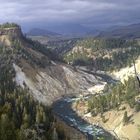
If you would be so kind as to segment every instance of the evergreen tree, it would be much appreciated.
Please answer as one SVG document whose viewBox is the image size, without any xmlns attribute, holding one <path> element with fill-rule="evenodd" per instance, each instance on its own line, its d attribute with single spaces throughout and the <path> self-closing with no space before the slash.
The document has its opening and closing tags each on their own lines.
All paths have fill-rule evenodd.
<svg viewBox="0 0 140 140">
<path fill-rule="evenodd" d="M 129 122 L 129 118 L 127 114 L 127 111 L 124 112 L 123 121 L 124 125 L 128 123 Z"/>
<path fill-rule="evenodd" d="M 4 115 L 1 115 L 0 124 L 0 139 L 3 140 L 16 140 L 16 135 L 14 127 L 14 124 L 11 122 L 6 114 L 2 114 Z"/>
</svg>

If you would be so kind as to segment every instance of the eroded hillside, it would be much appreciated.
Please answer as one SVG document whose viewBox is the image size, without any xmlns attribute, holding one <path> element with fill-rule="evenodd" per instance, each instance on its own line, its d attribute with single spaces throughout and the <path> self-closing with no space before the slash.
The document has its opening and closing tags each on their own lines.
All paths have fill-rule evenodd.
<svg viewBox="0 0 140 140">
<path fill-rule="evenodd" d="M 13 60 L 13 66 L 16 72 L 15 79 L 18 85 L 29 90 L 36 99 L 45 104 L 49 104 L 66 94 L 72 95 L 76 95 L 84 92 L 85 93 L 89 93 L 88 89 L 100 82 L 102 78 L 99 76 L 94 76 L 93 74 L 89 74 L 83 71 L 64 64 L 61 62 L 51 58 L 55 58 L 51 52 L 38 42 L 35 42 L 24 37 L 21 31 L 20 27 L 9 28 L 7 28 L 1 29 L 2 34 L 0 36 L 1 38 L 4 35 L 6 42 L 1 40 L 2 45 L 6 45 L 8 50 L 9 48 L 12 52 Z M 6 43 L 9 42 L 8 44 Z"/>
</svg>

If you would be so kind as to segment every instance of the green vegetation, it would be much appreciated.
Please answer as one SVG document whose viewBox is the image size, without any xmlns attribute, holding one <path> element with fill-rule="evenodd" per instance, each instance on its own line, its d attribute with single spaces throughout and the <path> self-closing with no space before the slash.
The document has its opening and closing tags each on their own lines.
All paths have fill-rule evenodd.
<svg viewBox="0 0 140 140">
<path fill-rule="evenodd" d="M 14 81 L 15 72 L 12 65 L 14 60 L 11 50 L 5 47 L 0 46 L 0 140 L 30 140 L 34 139 L 39 140 L 46 140 L 44 139 L 51 140 L 52 138 L 52 132 L 51 123 L 53 120 L 53 118 L 51 114 L 51 110 L 47 107 L 44 106 L 38 102 L 34 100 L 33 100 L 32 96 L 28 94 L 28 90 L 24 89 L 24 90 L 19 87 L 17 87 Z"/>
<path fill-rule="evenodd" d="M 124 112 L 123 121 L 124 125 L 128 123 L 129 122 L 129 118 L 127 114 L 127 111 Z"/>
<path fill-rule="evenodd" d="M 138 129 L 140 133 L 140 125 L 138 125 Z"/>
<path fill-rule="evenodd" d="M 136 112 L 139 112 L 140 110 L 140 104 L 136 104 L 135 109 Z"/>
<path fill-rule="evenodd" d="M 18 27 L 20 26 L 15 23 L 6 23 L 1 25 L 0 24 L 0 28 L 9 28 Z"/>
<path fill-rule="evenodd" d="M 71 50 L 71 48 L 73 48 L 77 42 L 77 41 L 81 39 L 77 38 L 79 39 L 75 38 L 77 39 L 73 38 L 75 39 L 63 39 L 65 40 L 61 39 L 63 40 L 49 41 L 47 43 L 47 48 L 50 48 L 53 52 L 54 53 L 59 55 L 59 57 L 63 57 L 63 55 L 67 52 Z"/>
<path fill-rule="evenodd" d="M 83 46 L 87 48 L 91 48 L 95 51 L 99 50 L 100 49 L 111 49 L 122 48 L 126 48 L 130 46 L 131 46 L 135 45 L 133 43 L 135 42 L 131 41 L 130 41 L 122 39 L 103 39 L 93 38 L 89 38 L 78 42 L 77 45 L 79 46 Z"/>
<path fill-rule="evenodd" d="M 136 83 L 136 79 L 130 76 L 127 82 L 126 80 L 124 84 L 120 83 L 119 83 L 116 85 L 115 85 L 108 87 L 108 91 L 103 95 L 101 95 L 93 96 L 88 102 L 88 106 L 90 113 L 91 111 L 93 116 L 99 114 L 99 113 L 103 114 L 103 113 L 112 109 L 118 109 L 121 104 L 123 103 L 127 103 L 132 108 L 137 108 L 137 112 L 138 111 L 139 105 L 140 104 L 135 101 L 135 98 L 138 94 L 139 96 L 139 91 L 137 90 L 138 88 Z"/>
<path fill-rule="evenodd" d="M 16 54 L 17 57 L 19 58 L 23 58 L 29 62 L 32 66 L 38 65 L 40 67 L 44 68 L 48 65 L 50 65 L 50 58 L 48 57 L 52 57 L 52 53 L 47 49 L 45 49 L 44 46 L 37 42 L 24 38 L 24 41 L 29 43 L 27 45 L 26 47 L 21 46 L 23 45 L 23 44 L 20 39 L 14 39 L 12 42 L 13 53 Z M 34 50 L 41 53 L 41 54 L 36 55 L 38 54 L 36 53 L 34 53 Z M 30 48 L 33 50 L 32 52 L 30 49 Z M 43 49 L 43 47 L 44 48 L 44 52 Z M 42 55 L 43 52 L 44 55 Z"/>
<path fill-rule="evenodd" d="M 59 134 L 57 129 L 54 134 L 55 123 L 51 108 L 40 103 L 33 98 L 29 93 L 30 91 L 26 89 L 26 85 L 24 82 L 25 90 L 15 84 L 15 71 L 13 67 L 13 62 L 19 65 L 22 64 L 22 59 L 26 60 L 31 66 L 35 67 L 37 66 L 45 68 L 48 64 L 49 66 L 51 58 L 56 59 L 57 55 L 52 54 L 52 52 L 43 45 L 38 42 L 33 41 L 23 36 L 14 38 L 13 38 L 11 33 L 8 38 L 11 43 L 11 47 L 7 47 L 0 43 L 0 140 L 51 140 L 58 137 L 59 140 L 63 140 L 65 136 L 64 134 Z M 6 24 L 5 28 L 13 27 L 13 25 Z"/>
<path fill-rule="evenodd" d="M 122 68 L 123 67 L 127 67 L 125 66 L 131 65 L 133 58 L 135 59 L 139 56 L 140 50 L 140 46 L 136 40 L 132 40 L 116 39 L 99 39 L 89 38 L 91 39 L 87 39 L 79 41 L 78 42 L 75 46 L 77 47 L 77 51 L 70 51 L 64 55 L 64 59 L 67 63 L 71 63 L 70 62 L 74 65 L 87 66 L 95 69 L 98 70 L 110 71 Z"/>
<path fill-rule="evenodd" d="M 34 41 L 28 38 L 25 38 L 26 42 L 27 42 L 31 45 L 27 46 L 32 49 L 41 53 L 47 57 L 52 60 L 60 60 L 60 59 L 56 53 L 54 53 L 44 45 L 40 44 L 38 41 Z"/>
</svg>

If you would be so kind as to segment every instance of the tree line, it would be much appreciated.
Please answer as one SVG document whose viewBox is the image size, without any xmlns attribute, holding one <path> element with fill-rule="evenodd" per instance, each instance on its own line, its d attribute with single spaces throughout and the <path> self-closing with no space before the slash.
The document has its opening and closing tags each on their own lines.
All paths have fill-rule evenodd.
<svg viewBox="0 0 140 140">
<path fill-rule="evenodd" d="M 139 104 L 136 100 L 136 98 L 139 94 L 139 90 L 138 86 L 136 82 L 136 79 L 132 77 L 129 77 L 128 81 L 126 81 L 123 83 L 119 83 L 115 85 L 111 85 L 106 88 L 108 88 L 106 92 L 102 95 L 98 95 L 91 97 L 93 98 L 88 101 L 88 108 L 91 113 L 92 111 L 92 114 L 93 116 L 99 114 L 99 113 L 103 114 L 103 113 L 112 109 L 119 109 L 120 106 L 124 103 L 129 104 L 130 107 L 135 109 L 137 112 L 140 111 L 140 102 Z"/>
<path fill-rule="evenodd" d="M 7 28 L 18 27 L 20 26 L 15 23 L 7 23 L 9 22 L 2 24 L 1 23 L 0 28 Z"/>
</svg>

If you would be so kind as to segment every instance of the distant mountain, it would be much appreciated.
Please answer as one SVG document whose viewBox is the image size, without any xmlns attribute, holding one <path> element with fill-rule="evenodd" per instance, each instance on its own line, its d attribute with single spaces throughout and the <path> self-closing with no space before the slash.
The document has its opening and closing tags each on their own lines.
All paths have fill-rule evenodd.
<svg viewBox="0 0 140 140">
<path fill-rule="evenodd" d="M 54 32 L 56 32 L 65 36 L 80 37 L 84 36 L 88 36 L 89 34 L 92 35 L 96 35 L 96 29 L 95 31 L 89 28 L 84 26 L 85 25 L 77 24 L 70 23 L 67 23 L 63 24 L 53 25 L 46 27 L 49 29 Z"/>
<path fill-rule="evenodd" d="M 95 36 L 99 35 L 101 31 L 96 29 L 92 29 L 94 30 L 90 30 L 89 33 L 88 31 L 86 35 L 90 37 L 91 36 Z"/>
<path fill-rule="evenodd" d="M 127 39 L 132 38 L 140 38 L 140 23 L 136 24 L 132 24 L 127 26 L 116 27 L 115 29 L 110 28 L 112 29 L 109 29 L 106 31 L 101 32 L 98 36 L 98 37 L 111 38 L 129 38 Z"/>
<path fill-rule="evenodd" d="M 26 30 L 27 35 L 34 36 L 54 36 L 52 37 L 56 36 L 71 37 L 80 37 L 91 36 L 95 36 L 100 33 L 99 32 L 99 31 L 95 29 L 90 28 L 80 24 L 66 23 L 62 23 L 64 24 L 54 24 L 40 27 L 42 26 L 38 25 L 37 28 L 30 28 L 32 29 L 27 32 Z"/>
<path fill-rule="evenodd" d="M 34 28 L 30 30 L 27 34 L 27 35 L 34 36 L 56 36 L 60 35 L 60 34 L 47 30 L 38 28 Z"/>
</svg>

